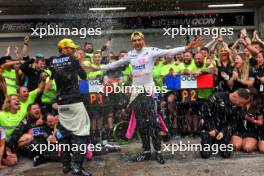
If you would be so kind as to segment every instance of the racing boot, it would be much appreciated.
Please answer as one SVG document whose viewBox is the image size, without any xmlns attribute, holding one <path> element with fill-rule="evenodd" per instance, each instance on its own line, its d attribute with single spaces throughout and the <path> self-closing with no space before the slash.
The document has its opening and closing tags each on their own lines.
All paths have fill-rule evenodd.
<svg viewBox="0 0 264 176">
<path fill-rule="evenodd" d="M 145 161 L 146 160 L 150 160 L 151 159 L 151 155 L 150 151 L 144 151 L 144 152 L 139 154 L 135 159 L 136 162 Z"/>
<path fill-rule="evenodd" d="M 165 160 L 162 154 L 161 155 L 161 151 L 157 151 L 156 154 L 155 159 L 156 159 L 158 163 L 163 164 L 165 164 Z"/>
</svg>

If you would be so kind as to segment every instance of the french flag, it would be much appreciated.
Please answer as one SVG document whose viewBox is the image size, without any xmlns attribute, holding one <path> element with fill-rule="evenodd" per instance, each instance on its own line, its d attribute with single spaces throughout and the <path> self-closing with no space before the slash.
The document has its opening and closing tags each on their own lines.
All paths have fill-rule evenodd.
<svg viewBox="0 0 264 176">
<path fill-rule="evenodd" d="M 99 93 L 101 89 L 102 90 L 105 92 L 111 92 L 111 91 L 109 87 L 105 87 L 113 84 L 118 84 L 119 82 L 119 80 L 111 80 L 106 83 L 106 84 L 101 83 L 101 81 L 99 80 L 79 80 L 79 86 L 80 92 L 81 94 L 90 93 Z"/>
<path fill-rule="evenodd" d="M 100 88 L 104 86 L 103 85 L 100 81 L 101 80 L 79 80 L 79 89 L 81 94 L 90 93 L 100 93 L 98 92 L 102 89 Z"/>
<path fill-rule="evenodd" d="M 172 90 L 177 89 L 175 90 L 182 89 L 190 89 L 201 88 L 199 89 L 208 88 L 213 88 L 214 86 L 214 78 L 212 74 L 205 74 L 197 76 L 191 75 L 179 75 L 173 76 L 169 75 L 165 77 L 165 85 L 168 87 L 166 88 Z"/>
</svg>

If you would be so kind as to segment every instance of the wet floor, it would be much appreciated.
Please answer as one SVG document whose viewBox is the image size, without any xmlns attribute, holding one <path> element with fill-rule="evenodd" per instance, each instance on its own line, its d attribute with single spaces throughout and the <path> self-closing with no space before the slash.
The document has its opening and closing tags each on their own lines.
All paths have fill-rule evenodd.
<svg viewBox="0 0 264 176">
<path fill-rule="evenodd" d="M 223 159 L 217 156 L 211 158 L 206 160 L 200 158 L 199 152 L 176 152 L 173 154 L 167 151 L 164 153 L 166 160 L 166 165 L 160 165 L 155 161 L 137 162 L 133 162 L 133 159 L 136 154 L 141 151 L 141 144 L 136 140 L 134 143 L 127 145 L 123 145 L 121 152 L 115 153 L 111 153 L 104 155 L 95 156 L 92 161 L 85 161 L 84 168 L 90 170 L 94 176 L 219 176 L 217 175 L 226 176 L 263 176 L 264 172 L 263 162 L 264 164 L 264 155 L 256 152 L 249 154 L 238 152 L 234 153 L 231 159 Z M 21 176 L 46 176 L 53 175 L 55 176 L 68 175 L 72 174 L 63 174 L 61 170 L 61 163 L 47 163 L 34 168 L 30 160 L 23 158 L 16 167 L 1 170 L 0 175 Z M 186 139 L 181 139 L 186 144 L 188 140 L 192 143 L 199 143 L 199 139 L 184 138 Z M 172 141 L 172 143 L 179 143 L 180 139 Z"/>
</svg>

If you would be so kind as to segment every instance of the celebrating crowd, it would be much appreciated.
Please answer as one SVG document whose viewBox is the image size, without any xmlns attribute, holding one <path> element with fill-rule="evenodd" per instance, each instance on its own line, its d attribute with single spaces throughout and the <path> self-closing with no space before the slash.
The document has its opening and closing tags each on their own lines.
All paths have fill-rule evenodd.
<svg viewBox="0 0 264 176">
<path fill-rule="evenodd" d="M 16 46 L 14 50 L 16 58 L 10 57 L 12 48 L 8 47 L 5 55 L 0 58 L 1 67 L 0 86 L 0 102 L 2 109 L 0 113 L 0 168 L 15 165 L 18 161 L 18 154 L 33 158 L 34 165 L 49 161 L 62 161 L 64 173 L 72 169 L 72 172 L 78 175 L 90 175 L 82 169 L 83 159 L 79 153 L 73 153 L 73 158 L 69 153 L 62 151 L 41 153 L 32 150 L 32 144 L 62 143 L 93 144 L 101 143 L 106 146 L 108 141 L 116 141 L 113 132 L 114 125 L 123 120 L 129 121 L 130 114 L 134 113 L 137 119 L 137 125 L 143 145 L 143 152 L 136 157 L 136 161 L 149 160 L 151 156 L 150 138 L 152 140 L 155 152 L 155 158 L 161 165 L 165 163 L 161 150 L 161 140 L 166 142 L 176 137 L 190 135 L 201 137 L 201 145 L 218 143 L 227 145 L 232 143 L 235 150 L 249 152 L 258 151 L 264 154 L 264 126 L 263 122 L 264 84 L 264 43 L 255 31 L 250 39 L 245 28 L 240 31 L 240 38 L 232 44 L 227 44 L 222 37 L 214 37 L 206 45 L 201 38 L 195 38 L 184 47 L 161 49 L 145 46 L 145 38 L 141 32 L 134 32 L 131 36 L 131 40 L 134 50 L 130 51 L 121 50 L 116 56 L 105 47 L 98 50 L 94 49 L 92 43 L 85 43 L 83 48 L 78 46 L 70 39 L 63 39 L 58 44 L 58 49 L 61 55 L 46 57 L 39 53 L 33 58 L 29 57 L 30 42 L 29 37 L 25 36 L 22 56 Z M 80 95 L 78 84 L 78 79 L 97 80 L 105 84 L 117 84 L 122 85 L 164 87 L 170 77 L 178 75 L 192 75 L 197 76 L 206 74 L 213 75 L 214 87 L 203 89 L 193 89 L 195 94 L 194 98 L 186 100 L 182 89 L 167 89 L 165 93 L 149 96 L 144 92 L 139 95 L 132 93 L 111 93 L 107 96 L 103 93 L 90 92 Z M 161 132 L 158 126 L 157 111 L 161 114 L 165 123 L 168 128 L 168 132 Z M 204 158 L 209 158 L 212 152 L 203 150 L 200 155 Z M 220 152 L 221 157 L 230 158 L 231 152 Z M 82 137 L 89 135 L 89 141 Z M 71 110 L 71 120 L 67 119 Z M 72 165 L 68 164 L 70 160 L 74 161 Z M 108 54 L 103 56 L 103 52 Z"/>
</svg>

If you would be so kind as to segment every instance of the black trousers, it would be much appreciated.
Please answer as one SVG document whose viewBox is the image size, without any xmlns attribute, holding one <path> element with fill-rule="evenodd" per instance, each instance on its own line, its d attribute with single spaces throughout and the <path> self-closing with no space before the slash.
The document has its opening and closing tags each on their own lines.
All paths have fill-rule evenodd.
<svg viewBox="0 0 264 176">
<path fill-rule="evenodd" d="M 223 149 L 226 151 L 220 150 L 220 147 L 221 145 L 227 147 L 230 143 L 232 135 L 232 133 L 230 132 L 226 134 L 224 134 L 224 137 L 220 140 L 216 140 L 216 138 L 209 136 L 208 131 L 203 130 L 201 133 L 201 141 L 202 149 L 200 153 L 202 158 L 209 158 L 212 154 L 214 152 L 212 148 L 212 145 L 217 144 L 218 148 L 218 153 L 221 157 L 226 158 L 230 158 L 232 153 L 232 150 L 231 152 L 229 147 L 229 149 Z M 208 146 L 210 146 L 210 150 L 208 150 Z"/>
<path fill-rule="evenodd" d="M 150 143 L 150 138 L 152 139 L 152 143 L 154 148 L 157 152 L 161 150 L 161 141 L 159 133 L 160 132 L 159 127 L 159 123 L 157 115 L 155 103 L 154 99 L 150 96 L 147 96 L 147 94 L 142 93 L 133 101 L 132 105 L 134 109 L 137 121 L 137 128 L 139 131 L 143 145 L 144 152 L 145 151 L 150 151 L 151 148 Z"/>
<path fill-rule="evenodd" d="M 62 138 L 60 139 L 59 140 L 60 145 L 68 145 L 70 146 L 70 150 L 64 150 L 66 147 L 61 147 L 62 149 L 63 151 L 61 151 L 61 161 L 64 167 L 65 166 L 71 166 L 72 168 L 81 169 L 82 169 L 83 159 L 84 161 L 85 156 L 85 152 L 81 150 L 84 148 L 80 146 L 83 145 L 87 145 L 88 140 L 88 136 L 77 136 L 75 135 L 70 131 L 66 129 L 59 123 L 57 127 L 59 131 L 62 135 Z M 71 155 L 72 153 L 72 157 Z"/>
</svg>

